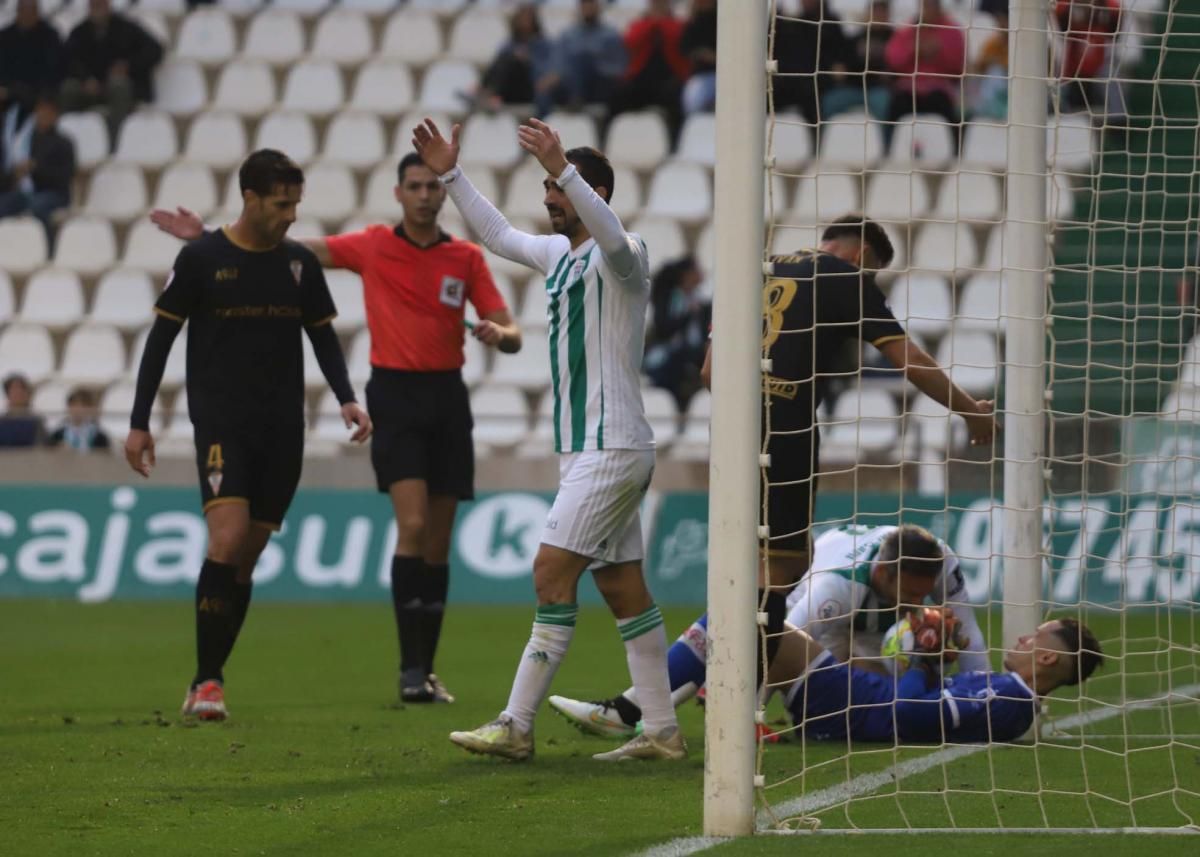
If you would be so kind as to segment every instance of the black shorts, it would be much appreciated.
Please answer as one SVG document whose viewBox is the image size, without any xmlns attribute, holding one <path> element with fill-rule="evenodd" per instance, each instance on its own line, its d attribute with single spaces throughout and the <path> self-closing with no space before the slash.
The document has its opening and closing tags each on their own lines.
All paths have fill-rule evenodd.
<svg viewBox="0 0 1200 857">
<path fill-rule="evenodd" d="M 473 421 L 470 408 L 468 391 L 459 371 L 410 372 L 377 368 L 373 370 L 366 389 L 368 411 L 375 426 L 370 449 L 379 492 L 387 493 L 393 483 L 407 479 L 424 479 L 430 495 L 472 499 L 474 495 L 474 450 L 472 438 Z"/>
<path fill-rule="evenodd" d="M 304 425 L 299 423 L 293 426 L 255 427 L 234 427 L 200 424 L 194 426 L 197 465 L 204 511 L 218 504 L 229 502 L 248 503 L 251 520 L 279 529 L 296 491 L 302 469 L 304 442 Z"/>
<path fill-rule="evenodd" d="M 810 552 L 810 531 L 819 470 L 819 433 L 815 426 L 808 429 L 794 433 L 777 433 L 771 435 L 768 445 L 771 463 L 767 473 L 767 522 L 770 534 L 767 552 L 780 557 Z"/>
</svg>

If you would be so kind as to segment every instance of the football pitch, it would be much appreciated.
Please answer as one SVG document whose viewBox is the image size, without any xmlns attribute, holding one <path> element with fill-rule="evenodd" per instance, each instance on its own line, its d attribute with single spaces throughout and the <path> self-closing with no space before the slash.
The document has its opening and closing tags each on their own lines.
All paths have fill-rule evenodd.
<svg viewBox="0 0 1200 857">
<path fill-rule="evenodd" d="M 686 763 L 604 765 L 588 758 L 615 743 L 581 736 L 544 708 L 537 725 L 537 759 L 525 765 L 467 756 L 445 740 L 450 729 L 473 727 L 493 717 L 505 702 L 514 664 L 528 633 L 532 609 L 451 606 L 438 670 L 460 701 L 449 707 L 395 705 L 395 634 L 389 606 L 255 604 L 226 675 L 231 719 L 223 724 L 183 725 L 177 713 L 193 663 L 191 605 L 177 602 L 112 603 L 93 607 L 61 601 L 0 601 L 0 852 L 7 854 L 368 854 L 609 855 L 638 853 L 671 843 L 662 853 L 688 853 L 679 840 L 701 835 L 703 711 L 689 704 L 680 715 L 693 754 Z M 844 809 L 809 805 L 828 829 L 848 826 L 956 826 L 1038 825 L 1048 806 L 1061 826 L 1129 823 L 1116 800 L 1018 794 L 1043 789 L 1076 788 L 1084 776 L 1093 794 L 1137 801 L 1143 824 L 1181 825 L 1181 811 L 1200 819 L 1200 717 L 1195 703 L 1164 709 L 1155 706 L 1064 731 L 1060 748 L 1007 748 L 975 752 L 920 770 L 934 749 L 864 751 L 845 759 L 845 746 L 791 743 L 767 749 L 768 782 L 804 773 L 803 793 L 810 795 L 854 777 L 859 784 L 898 762 L 911 763 L 900 787 L 925 793 L 896 800 L 892 777 Z M 972 836 L 949 834 L 923 837 L 922 846 L 980 855 L 1025 853 L 1200 854 L 1198 837 Z M 610 695 L 628 683 L 623 652 L 612 620 L 600 609 L 586 609 L 554 692 L 590 698 Z M 764 837 L 715 845 L 706 855 L 877 852 L 885 839 L 849 836 Z M 1149 657 L 1127 684 L 1129 698 L 1153 692 L 1167 664 Z M 802 793 L 800 779 L 772 790 L 772 803 L 787 805 Z M 671 635 L 695 618 L 695 609 L 664 610 Z M 1186 741 L 1167 746 L 1159 736 L 1170 720 Z M 1194 795 L 1154 796 L 1175 783 Z M 1093 694 L 1117 693 L 1116 677 Z M 1136 750 L 1128 767 L 1119 752 Z"/>
</svg>

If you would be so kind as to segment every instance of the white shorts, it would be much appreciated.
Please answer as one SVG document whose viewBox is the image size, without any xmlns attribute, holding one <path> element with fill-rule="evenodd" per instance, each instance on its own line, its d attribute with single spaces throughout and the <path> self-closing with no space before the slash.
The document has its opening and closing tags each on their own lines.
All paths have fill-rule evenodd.
<svg viewBox="0 0 1200 857">
<path fill-rule="evenodd" d="M 619 449 L 560 454 L 560 485 L 547 519 L 542 542 L 595 560 L 588 568 L 643 560 L 644 549 L 639 510 L 652 478 L 655 457 L 654 450 L 633 450 Z"/>
</svg>

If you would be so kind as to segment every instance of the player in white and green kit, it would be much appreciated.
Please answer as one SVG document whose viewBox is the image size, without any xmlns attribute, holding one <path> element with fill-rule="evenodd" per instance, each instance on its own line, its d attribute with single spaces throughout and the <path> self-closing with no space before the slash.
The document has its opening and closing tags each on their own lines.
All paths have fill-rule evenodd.
<svg viewBox="0 0 1200 857">
<path fill-rule="evenodd" d="M 638 509 L 654 472 L 654 438 L 644 414 L 640 385 L 646 309 L 650 290 L 648 257 L 644 242 L 626 231 L 608 204 L 613 188 L 613 170 L 603 155 L 590 147 L 565 151 L 552 128 L 533 118 L 519 129 L 519 143 L 545 167 L 545 203 L 555 235 L 538 236 L 516 230 L 473 186 L 457 164 L 460 127 L 456 125 L 448 142 L 430 120 L 414 129 L 414 146 L 439 177 L 468 224 L 491 251 L 543 274 L 548 298 L 549 360 L 554 400 L 555 448 L 560 457 L 560 483 L 533 567 L 538 606 L 531 637 L 518 667 L 508 704 L 496 720 L 470 732 L 452 732 L 450 740 L 470 751 L 520 760 L 533 754 L 533 720 L 574 633 L 578 578 L 592 569 L 597 587 L 614 613 L 625 645 L 631 676 L 643 709 L 644 733 L 599 759 L 648 758 L 682 759 L 687 755 L 670 698 L 662 617 L 646 587 L 642 571 L 643 547 Z"/>
</svg>

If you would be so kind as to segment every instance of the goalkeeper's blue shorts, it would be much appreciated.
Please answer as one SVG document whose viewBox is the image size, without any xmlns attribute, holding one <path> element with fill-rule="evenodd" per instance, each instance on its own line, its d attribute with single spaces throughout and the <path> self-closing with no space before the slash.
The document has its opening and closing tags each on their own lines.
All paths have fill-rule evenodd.
<svg viewBox="0 0 1200 857">
<path fill-rule="evenodd" d="M 837 661 L 829 651 L 812 661 L 806 674 L 789 689 L 785 703 L 797 727 L 811 740 L 843 740 L 848 736 L 857 741 L 893 742 L 895 734 L 895 678 L 850 667 Z"/>
</svg>

